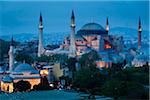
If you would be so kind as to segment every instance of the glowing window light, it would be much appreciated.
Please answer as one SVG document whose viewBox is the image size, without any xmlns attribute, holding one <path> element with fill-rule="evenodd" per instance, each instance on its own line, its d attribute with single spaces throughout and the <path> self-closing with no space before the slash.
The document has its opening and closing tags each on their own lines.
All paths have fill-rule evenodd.
<svg viewBox="0 0 150 100">
<path fill-rule="evenodd" d="M 14 88 L 13 87 L 13 83 L 10 83 L 9 88 L 9 93 L 12 93 Z"/>
<path fill-rule="evenodd" d="M 105 48 L 108 49 L 112 48 L 111 45 L 107 44 L 106 43 Z"/>
<path fill-rule="evenodd" d="M 46 69 L 42 70 L 40 72 L 41 75 L 48 75 L 48 70 Z"/>
</svg>

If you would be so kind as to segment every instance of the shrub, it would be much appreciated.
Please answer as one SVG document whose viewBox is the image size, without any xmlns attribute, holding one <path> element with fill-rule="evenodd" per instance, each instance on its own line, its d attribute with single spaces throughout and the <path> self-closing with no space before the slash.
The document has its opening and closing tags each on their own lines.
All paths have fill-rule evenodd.
<svg viewBox="0 0 150 100">
<path fill-rule="evenodd" d="M 17 83 L 14 83 L 14 87 L 15 91 L 17 91 L 21 92 L 26 91 L 31 89 L 31 84 L 27 81 L 20 80 L 22 81 L 18 81 Z"/>
<path fill-rule="evenodd" d="M 33 86 L 33 90 L 49 90 L 54 89 L 48 85 L 50 84 L 49 83 L 46 76 L 45 76 L 41 78 L 41 82 L 37 85 Z"/>
</svg>

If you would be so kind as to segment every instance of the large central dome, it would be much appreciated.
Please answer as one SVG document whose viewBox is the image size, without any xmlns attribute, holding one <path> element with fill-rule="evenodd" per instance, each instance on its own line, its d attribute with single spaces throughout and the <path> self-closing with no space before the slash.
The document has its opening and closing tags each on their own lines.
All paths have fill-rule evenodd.
<svg viewBox="0 0 150 100">
<path fill-rule="evenodd" d="M 96 23 L 88 23 L 84 25 L 77 33 L 79 35 L 93 35 L 91 34 L 102 35 L 107 34 L 107 33 L 104 28 L 100 25 Z"/>
<path fill-rule="evenodd" d="M 100 25 L 96 23 L 89 23 L 85 24 L 81 29 L 84 30 L 104 30 L 105 31 L 103 27 Z"/>
</svg>

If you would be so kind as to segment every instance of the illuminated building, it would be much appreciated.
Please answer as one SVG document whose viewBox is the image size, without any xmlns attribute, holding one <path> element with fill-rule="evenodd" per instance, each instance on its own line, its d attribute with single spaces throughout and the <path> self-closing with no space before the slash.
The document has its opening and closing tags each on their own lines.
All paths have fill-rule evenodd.
<svg viewBox="0 0 150 100">
<path fill-rule="evenodd" d="M 26 63 L 22 64 L 19 64 L 12 72 L 11 71 L 9 75 L 3 77 L 1 83 L 1 90 L 5 92 L 9 92 L 9 93 L 13 92 L 13 84 L 19 82 L 17 81 L 25 80 L 23 81 L 28 81 L 31 85 L 31 89 L 32 89 L 34 85 L 38 85 L 39 84 L 41 79 L 40 76 L 39 71 L 38 71 L 28 64 L 24 64 Z"/>
<path fill-rule="evenodd" d="M 2 91 L 10 93 L 14 91 L 14 89 L 13 84 L 18 82 L 19 81 L 23 80 L 24 81 L 28 81 L 31 85 L 31 89 L 32 89 L 34 85 L 38 85 L 40 83 L 41 77 L 39 71 L 34 68 L 30 65 L 25 63 L 25 62 L 20 64 L 17 66 L 14 65 L 14 54 L 13 50 L 14 52 L 13 43 L 13 37 L 12 40 L 10 47 L 9 54 L 9 71 L 5 71 L 10 73 L 7 73 L 7 75 L 4 75 L 2 78 L 1 82 L 0 86 L 1 84 L 1 89 Z"/>
<path fill-rule="evenodd" d="M 116 52 L 120 52 L 123 48 L 123 38 L 121 37 L 109 35 L 109 31 L 110 27 L 109 26 L 108 18 L 107 16 L 106 22 L 106 26 L 104 29 L 103 26 L 97 23 L 93 22 L 88 23 L 84 25 L 76 32 L 75 31 L 75 15 L 73 11 L 72 10 L 71 19 L 71 29 L 70 36 L 66 37 L 65 38 L 62 44 L 60 47 L 53 50 L 48 50 L 44 48 L 42 43 L 43 39 L 43 26 L 42 17 L 40 13 L 40 20 L 39 31 L 40 29 L 39 37 L 38 52 L 38 56 L 44 55 L 59 54 L 66 54 L 70 57 L 80 56 L 81 55 L 88 52 L 90 49 L 95 50 L 99 53 L 103 51 L 111 50 L 115 50 Z"/>
<path fill-rule="evenodd" d="M 97 68 L 110 68 L 112 65 L 112 61 L 108 59 L 104 59 L 96 61 Z"/>
</svg>

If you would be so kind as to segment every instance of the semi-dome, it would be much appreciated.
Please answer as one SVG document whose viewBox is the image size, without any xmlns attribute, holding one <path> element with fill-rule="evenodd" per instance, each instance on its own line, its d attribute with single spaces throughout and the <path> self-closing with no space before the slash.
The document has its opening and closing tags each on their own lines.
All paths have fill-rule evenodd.
<svg viewBox="0 0 150 100">
<path fill-rule="evenodd" d="M 80 34 L 85 35 L 95 34 L 100 35 L 107 34 L 106 30 L 100 25 L 96 23 L 89 23 L 85 24 L 77 33 L 78 34 L 82 35 Z"/>
<path fill-rule="evenodd" d="M 14 72 L 22 72 L 20 73 L 26 72 L 37 73 L 39 72 L 30 65 L 25 63 L 21 64 L 19 64 L 14 70 Z"/>
</svg>

